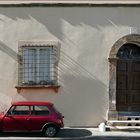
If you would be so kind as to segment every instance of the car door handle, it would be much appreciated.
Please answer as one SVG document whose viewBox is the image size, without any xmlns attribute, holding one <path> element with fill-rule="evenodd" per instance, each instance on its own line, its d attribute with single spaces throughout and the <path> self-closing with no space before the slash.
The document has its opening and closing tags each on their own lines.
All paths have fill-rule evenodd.
<svg viewBox="0 0 140 140">
<path fill-rule="evenodd" d="M 28 121 L 31 119 L 29 118 L 25 119 Z"/>
</svg>

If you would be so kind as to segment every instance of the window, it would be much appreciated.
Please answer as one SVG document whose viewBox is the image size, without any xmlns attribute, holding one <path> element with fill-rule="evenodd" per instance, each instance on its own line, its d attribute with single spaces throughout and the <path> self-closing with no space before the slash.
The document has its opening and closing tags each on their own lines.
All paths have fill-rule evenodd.
<svg viewBox="0 0 140 140">
<path fill-rule="evenodd" d="M 29 115 L 29 106 L 14 106 L 9 110 L 8 114 L 11 115 Z"/>
<path fill-rule="evenodd" d="M 140 47 L 138 45 L 129 43 L 124 44 L 121 48 L 120 47 L 117 53 L 117 57 L 121 59 L 140 59 Z"/>
<path fill-rule="evenodd" d="M 45 115 L 45 116 L 50 114 L 49 111 L 48 107 L 46 106 L 33 106 L 33 108 L 31 110 L 31 114 L 34 115 Z"/>
<path fill-rule="evenodd" d="M 59 45 L 56 43 L 44 42 L 46 43 L 41 44 L 41 42 L 25 43 L 23 41 L 19 47 L 19 70 L 18 85 L 23 86 L 34 86 L 38 85 L 42 86 L 47 85 L 58 85 L 58 71 L 57 66 L 58 68 L 59 52 Z"/>
</svg>

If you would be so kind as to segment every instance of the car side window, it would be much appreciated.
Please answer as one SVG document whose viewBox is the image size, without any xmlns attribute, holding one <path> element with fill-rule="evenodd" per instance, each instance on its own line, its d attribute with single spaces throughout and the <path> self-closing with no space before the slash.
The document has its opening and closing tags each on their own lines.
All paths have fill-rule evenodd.
<svg viewBox="0 0 140 140">
<path fill-rule="evenodd" d="M 14 106 L 9 110 L 8 114 L 13 115 L 29 115 L 29 106 Z"/>
<path fill-rule="evenodd" d="M 50 114 L 48 106 L 33 106 L 31 109 L 31 114 L 33 115 L 37 115 L 38 117 L 38 115 L 42 116 L 46 116 Z"/>
</svg>

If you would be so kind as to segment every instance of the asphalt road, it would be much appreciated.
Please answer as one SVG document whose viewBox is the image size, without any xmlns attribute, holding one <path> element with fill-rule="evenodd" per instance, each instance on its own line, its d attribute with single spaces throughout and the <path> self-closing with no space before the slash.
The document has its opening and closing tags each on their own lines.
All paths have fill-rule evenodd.
<svg viewBox="0 0 140 140">
<path fill-rule="evenodd" d="M 0 136 L 0 140 L 33 140 L 53 140 L 51 139 L 58 140 L 80 140 L 78 139 L 87 140 L 140 140 L 140 132 L 132 131 L 134 132 L 103 132 L 103 133 L 98 131 L 93 128 L 78 128 L 80 129 L 74 128 L 65 128 L 59 132 L 55 138 L 49 138 L 43 137 L 41 133 L 1 133 Z"/>
</svg>

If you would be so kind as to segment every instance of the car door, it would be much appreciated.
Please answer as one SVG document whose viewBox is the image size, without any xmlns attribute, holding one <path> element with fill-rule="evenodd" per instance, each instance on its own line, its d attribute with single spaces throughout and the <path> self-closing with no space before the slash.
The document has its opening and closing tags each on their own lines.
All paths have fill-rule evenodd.
<svg viewBox="0 0 140 140">
<path fill-rule="evenodd" d="M 31 109 L 31 114 L 30 118 L 31 128 L 32 131 L 40 131 L 45 124 L 52 121 L 53 117 L 52 119 L 51 113 L 48 107 L 49 106 L 44 106 L 38 105 L 40 106 L 36 105 L 38 106 L 32 106 Z"/>
<path fill-rule="evenodd" d="M 2 122 L 1 126 L 2 126 L 3 131 L 29 131 L 30 129 L 29 114 L 30 116 L 30 107 L 28 106 L 12 106 L 3 119 Z"/>
</svg>

